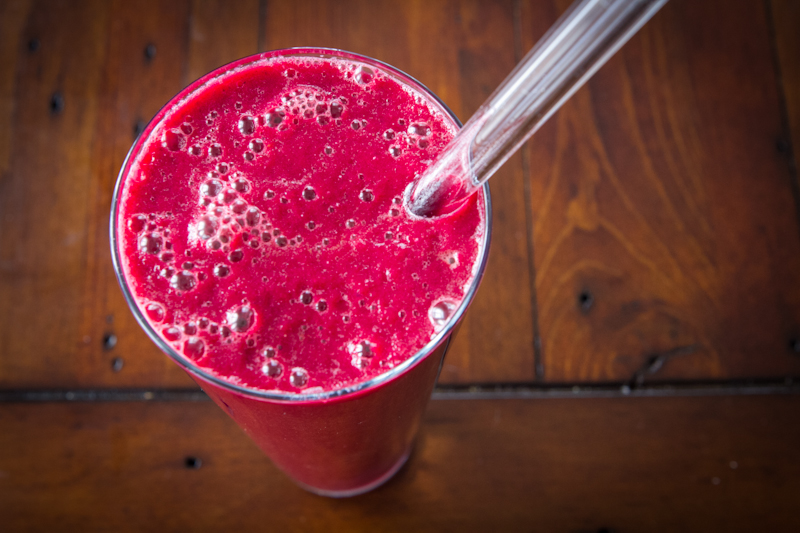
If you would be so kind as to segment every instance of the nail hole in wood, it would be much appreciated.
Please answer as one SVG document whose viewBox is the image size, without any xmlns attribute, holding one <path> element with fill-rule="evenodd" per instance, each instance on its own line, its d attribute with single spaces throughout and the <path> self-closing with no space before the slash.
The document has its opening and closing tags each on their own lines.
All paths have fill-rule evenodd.
<svg viewBox="0 0 800 533">
<path fill-rule="evenodd" d="M 119 358 L 115 358 L 112 360 L 111 367 L 113 372 L 117 373 L 121 371 L 124 365 L 123 359 Z"/>
<path fill-rule="evenodd" d="M 34 38 L 28 42 L 28 48 L 30 52 L 35 52 L 39 50 L 40 46 L 40 42 L 38 39 Z"/>
<path fill-rule="evenodd" d="M 155 57 L 157 50 L 156 46 L 152 43 L 148 43 L 150 44 L 147 44 L 144 50 L 144 56 L 146 60 L 150 61 Z"/>
<path fill-rule="evenodd" d="M 793 338 L 789 340 L 789 348 L 792 352 L 796 353 L 800 353 L 800 339 L 796 338 Z"/>
<path fill-rule="evenodd" d="M 202 461 L 199 457 L 189 456 L 185 458 L 184 464 L 187 469 L 199 469 L 202 465 Z"/>
<path fill-rule="evenodd" d="M 105 350 L 109 350 L 113 349 L 116 345 L 118 340 L 116 336 L 112 333 L 106 333 L 103 338 L 103 347 Z"/>
<path fill-rule="evenodd" d="M 64 96 L 59 92 L 55 92 L 52 96 L 50 100 L 50 109 L 52 114 L 60 114 L 64 109 L 65 105 Z"/>
<path fill-rule="evenodd" d="M 134 140 L 139 137 L 146 125 L 144 121 L 140 119 L 139 119 L 134 123 L 133 130 L 133 134 Z"/>
<path fill-rule="evenodd" d="M 588 290 L 584 290 L 579 293 L 578 298 L 578 303 L 581 310 L 585 313 L 589 311 L 593 304 L 594 299 L 592 294 Z"/>
</svg>

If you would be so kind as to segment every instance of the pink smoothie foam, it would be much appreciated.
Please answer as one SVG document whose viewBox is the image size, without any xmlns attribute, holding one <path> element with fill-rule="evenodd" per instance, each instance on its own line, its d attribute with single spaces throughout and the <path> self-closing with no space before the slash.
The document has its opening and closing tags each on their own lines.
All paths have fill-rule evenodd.
<svg viewBox="0 0 800 533">
<path fill-rule="evenodd" d="M 402 205 L 406 188 L 455 135 L 452 123 L 428 104 L 425 98 L 372 67 L 345 59 L 266 58 L 208 81 L 178 103 L 173 102 L 134 157 L 121 191 L 117 225 L 122 269 L 138 307 L 163 340 L 200 368 L 231 383 L 262 391 L 310 394 L 353 386 L 387 372 L 422 349 L 445 324 L 461 302 L 476 273 L 485 227 L 483 200 L 477 196 L 445 220 L 411 218 Z"/>
</svg>

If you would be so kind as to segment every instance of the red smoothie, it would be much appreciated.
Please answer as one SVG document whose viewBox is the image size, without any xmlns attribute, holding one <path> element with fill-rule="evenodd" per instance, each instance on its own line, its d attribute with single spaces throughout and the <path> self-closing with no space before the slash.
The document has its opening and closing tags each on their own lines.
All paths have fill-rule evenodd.
<svg viewBox="0 0 800 533">
<path fill-rule="evenodd" d="M 285 471 L 312 490 L 333 495 L 355 494 L 380 482 L 403 462 L 432 388 L 447 339 L 474 292 L 487 255 L 487 199 L 480 194 L 444 220 L 411 217 L 402 205 L 407 187 L 455 135 L 456 125 L 445 109 L 420 86 L 388 66 L 342 52 L 293 50 L 248 58 L 222 68 L 191 85 L 161 110 L 134 146 L 120 176 L 112 217 L 115 260 L 122 286 L 141 324 L 162 349 L 179 362 Z"/>
</svg>

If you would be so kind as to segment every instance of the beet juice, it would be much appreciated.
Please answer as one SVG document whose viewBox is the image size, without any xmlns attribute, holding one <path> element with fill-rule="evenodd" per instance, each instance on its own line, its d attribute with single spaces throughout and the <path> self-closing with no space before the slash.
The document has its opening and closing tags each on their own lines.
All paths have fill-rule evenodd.
<svg viewBox="0 0 800 533">
<path fill-rule="evenodd" d="M 304 487 L 324 495 L 345 496 L 367 491 L 389 478 L 406 460 L 450 337 L 478 286 L 488 251 L 489 211 L 487 190 L 444 219 L 412 217 L 403 206 L 408 187 L 454 136 L 458 122 L 427 89 L 392 67 L 354 54 L 324 49 L 292 49 L 245 58 L 214 71 L 185 89 L 159 112 L 132 148 L 119 176 L 112 212 L 112 248 L 119 281 L 138 321 L 152 339 L 193 377 L 209 396 L 233 418 L 281 469 Z"/>
</svg>

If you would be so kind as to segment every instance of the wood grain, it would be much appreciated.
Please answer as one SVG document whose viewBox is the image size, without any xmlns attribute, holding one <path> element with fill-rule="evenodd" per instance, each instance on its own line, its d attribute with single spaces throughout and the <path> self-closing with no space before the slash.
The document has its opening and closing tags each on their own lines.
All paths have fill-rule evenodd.
<svg viewBox="0 0 800 533">
<path fill-rule="evenodd" d="M 797 424 L 798 396 L 764 396 L 578 400 L 464 400 L 431 402 L 419 443 L 407 466 L 386 486 L 361 497 L 336 501 L 311 495 L 289 482 L 221 411 L 209 402 L 5 405 L 0 414 L 0 517 L 9 531 L 122 531 L 291 530 L 314 531 L 583 531 L 792 531 L 800 527 L 796 507 L 800 492 L 800 429 Z M 201 468 L 186 468 L 187 457 L 200 458 Z"/>
<path fill-rule="evenodd" d="M 770 0 L 771 22 L 774 29 L 775 47 L 783 97 L 786 111 L 786 129 L 778 140 L 776 148 L 785 155 L 786 161 L 790 168 L 795 186 L 795 197 L 796 205 L 800 207 L 800 188 L 798 188 L 798 179 L 797 158 L 800 153 L 800 30 L 800 3 L 795 0 Z"/>
<path fill-rule="evenodd" d="M 14 84 L 16 76 L 17 56 L 21 47 L 31 51 L 41 45 L 39 41 L 33 40 L 24 41 L 23 28 L 30 9 L 30 2 L 18 1 L 0 3 L 0 176 L 4 176 L 8 171 L 13 132 L 12 123 L 15 109 L 14 102 Z"/>
<path fill-rule="evenodd" d="M 3 38 L 4 57 L 11 57 L 14 84 L 10 102 L 6 100 L 4 105 L 13 109 L 9 123 L 11 130 L 5 148 L 8 158 L 0 183 L 0 303 L 0 383 L 36 381 L 38 375 L 48 373 L 68 380 L 74 378 L 73 367 L 61 364 L 62 360 L 91 356 L 83 340 L 88 334 L 83 319 L 92 299 L 85 292 L 89 264 L 96 253 L 91 239 L 95 190 L 92 178 L 92 146 L 95 122 L 98 116 L 101 75 L 97 65 L 103 64 L 109 9 L 103 1 L 70 6 L 63 2 L 31 5 L 12 42 L 10 38 Z M 34 48 L 28 45 L 33 39 L 39 44 Z"/>
<path fill-rule="evenodd" d="M 259 49 L 259 0 L 251 0 L 232 2 L 221 0 L 192 0 L 189 31 L 190 35 L 187 81 L 190 82 L 215 69 L 234 60 L 257 53 Z"/>
<path fill-rule="evenodd" d="M 707 379 L 800 375 L 800 360 L 791 347 L 800 330 L 800 241 L 788 165 L 775 146 L 783 127 L 765 6 L 756 2 L 695 2 L 675 0 L 667 4 L 529 143 L 537 299 L 545 378 L 550 382 Z M 527 47 L 568 2 L 525 2 L 521 19 Z"/>
</svg>

